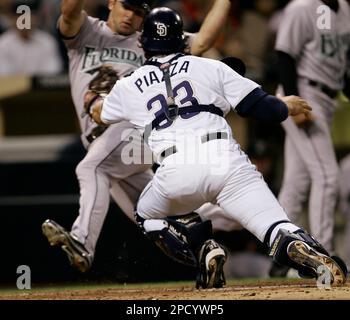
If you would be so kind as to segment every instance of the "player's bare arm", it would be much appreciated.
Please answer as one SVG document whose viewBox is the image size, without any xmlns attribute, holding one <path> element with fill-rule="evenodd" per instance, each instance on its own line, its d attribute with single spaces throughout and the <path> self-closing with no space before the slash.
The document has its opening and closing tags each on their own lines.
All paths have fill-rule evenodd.
<svg viewBox="0 0 350 320">
<path fill-rule="evenodd" d="M 74 37 L 78 33 L 80 29 L 83 24 L 86 14 L 83 10 L 84 6 L 84 0 L 63 0 L 61 4 L 61 15 L 59 19 L 58 26 L 61 34 L 65 37 Z"/>
<path fill-rule="evenodd" d="M 230 0 L 216 0 L 214 4 L 209 12 L 206 17 L 198 33 L 194 37 L 193 42 L 191 48 L 191 54 L 199 56 L 209 49 L 214 43 L 220 32 L 224 26 L 226 22 L 229 11 L 230 10 L 231 2 Z"/>
</svg>

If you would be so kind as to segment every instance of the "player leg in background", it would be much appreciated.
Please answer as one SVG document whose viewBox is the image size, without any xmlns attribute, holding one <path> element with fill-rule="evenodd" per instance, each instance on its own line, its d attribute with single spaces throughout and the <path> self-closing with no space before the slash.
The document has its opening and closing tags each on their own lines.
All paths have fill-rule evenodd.
<svg viewBox="0 0 350 320">
<path fill-rule="evenodd" d="M 288 214 L 288 218 L 294 223 L 298 223 L 303 211 L 303 206 L 309 198 L 309 194 L 311 179 L 307 168 L 295 147 L 291 139 L 286 133 L 284 147 L 284 165 L 283 180 L 280 192 L 279 191 L 278 199 L 281 205 L 286 211 Z M 291 277 L 298 276 L 292 272 L 289 274 L 290 268 L 287 266 L 283 266 L 273 263 L 269 271 L 269 276 L 274 277 L 285 277 L 283 276 Z"/>
<path fill-rule="evenodd" d="M 350 154 L 341 159 L 339 166 L 340 170 L 339 177 L 339 200 L 338 207 L 339 211 L 343 216 L 345 224 L 344 231 L 343 235 L 344 237 L 342 242 L 344 246 L 343 248 L 345 260 L 349 269 L 350 265 Z"/>
<path fill-rule="evenodd" d="M 43 230 L 51 245 L 59 245 L 66 252 L 71 264 L 83 272 L 87 271 L 91 266 L 94 256 L 96 244 L 102 228 L 109 207 L 110 199 L 110 192 L 114 184 L 129 177 L 133 176 L 132 180 L 140 182 L 138 186 L 134 185 L 140 194 L 144 187 L 151 178 L 153 173 L 150 170 L 151 164 L 125 164 L 122 158 L 123 151 L 125 147 L 130 147 L 130 142 L 127 134 L 124 139 L 125 131 L 135 135 L 135 130 L 130 123 L 126 122 L 111 125 L 104 133 L 91 144 L 87 154 L 77 167 L 76 171 L 80 186 L 80 203 L 79 215 L 73 224 L 70 234 L 66 231 L 58 224 L 51 220 L 44 221 Z M 123 201 L 122 207 L 128 208 L 129 206 L 126 201 L 127 197 L 121 194 L 116 198 Z M 135 146 L 134 150 L 141 150 L 141 146 Z M 130 219 L 134 218 L 127 212 Z M 133 140 L 133 145 L 139 141 Z"/>
<path fill-rule="evenodd" d="M 296 222 L 298 221 L 303 211 L 303 206 L 309 197 L 309 191 L 311 179 L 306 166 L 295 148 L 288 134 L 287 136 L 286 134 L 284 148 L 284 166 L 283 179 L 280 192 L 279 191 L 278 199 L 281 205 L 286 211 L 291 221 Z"/>
<path fill-rule="evenodd" d="M 344 250 L 345 260 L 347 264 L 349 271 L 350 269 L 350 211 L 347 211 L 345 218 L 346 219 L 344 233 L 344 242 L 343 242 L 345 247 Z M 349 200 L 348 198 L 348 202 L 350 202 Z"/>
<path fill-rule="evenodd" d="M 135 207 L 137 203 L 139 197 L 146 185 L 147 185 L 154 175 L 151 169 L 149 169 L 144 172 L 138 173 L 122 180 L 118 179 L 111 179 L 111 186 L 110 193 L 113 199 L 127 216 L 131 221 L 135 222 L 134 216 L 135 212 Z"/>
<path fill-rule="evenodd" d="M 312 123 L 305 127 L 301 128 L 297 127 L 291 118 L 283 122 L 283 126 L 286 132 L 288 138 L 285 159 L 290 162 L 286 167 L 288 171 L 283 179 L 282 190 L 279 199 L 286 212 L 291 212 L 293 218 L 296 214 L 296 208 L 300 209 L 300 204 L 295 203 L 302 197 L 293 200 L 290 195 L 296 194 L 296 190 L 300 189 L 304 193 L 305 185 L 304 179 L 305 167 L 311 180 L 311 187 L 310 191 L 308 212 L 309 222 L 311 232 L 329 252 L 333 251 L 333 242 L 334 214 L 337 192 L 338 167 L 330 133 L 330 127 L 334 108 L 332 100 L 322 93 L 312 87 L 306 86 L 299 86 L 300 94 L 312 106 L 315 119 Z M 294 179 L 293 176 L 297 177 L 303 176 L 302 180 Z"/>
</svg>

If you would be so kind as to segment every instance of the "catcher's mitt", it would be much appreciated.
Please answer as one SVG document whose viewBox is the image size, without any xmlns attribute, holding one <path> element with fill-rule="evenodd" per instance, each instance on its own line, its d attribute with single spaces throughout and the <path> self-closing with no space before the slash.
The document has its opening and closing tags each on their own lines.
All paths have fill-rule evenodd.
<svg viewBox="0 0 350 320">
<path fill-rule="evenodd" d="M 90 111 L 92 106 L 99 98 L 103 98 L 110 92 L 117 81 L 119 77 L 116 71 L 110 66 L 101 66 L 97 71 L 97 75 L 92 79 L 90 83 L 87 91 L 84 97 L 84 111 L 82 116 L 89 115 L 91 116 Z"/>
</svg>

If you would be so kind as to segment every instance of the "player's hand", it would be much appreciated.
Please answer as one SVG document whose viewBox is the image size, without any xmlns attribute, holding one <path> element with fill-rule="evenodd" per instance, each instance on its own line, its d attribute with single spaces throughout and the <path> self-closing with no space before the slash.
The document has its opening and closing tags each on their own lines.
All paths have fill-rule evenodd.
<svg viewBox="0 0 350 320">
<path fill-rule="evenodd" d="M 286 104 L 288 108 L 288 112 L 290 116 L 296 116 L 300 114 L 304 114 L 306 117 L 310 117 L 311 118 L 310 114 L 312 109 L 309 105 L 306 100 L 303 99 L 298 96 L 290 95 L 292 96 L 286 96 L 282 97 L 280 94 L 276 96 Z"/>
<path fill-rule="evenodd" d="M 314 120 L 315 122 L 316 117 L 311 112 L 307 114 L 303 113 L 296 115 L 297 116 L 292 116 L 292 118 L 295 124 L 299 127 L 304 127 L 310 125 Z"/>
</svg>

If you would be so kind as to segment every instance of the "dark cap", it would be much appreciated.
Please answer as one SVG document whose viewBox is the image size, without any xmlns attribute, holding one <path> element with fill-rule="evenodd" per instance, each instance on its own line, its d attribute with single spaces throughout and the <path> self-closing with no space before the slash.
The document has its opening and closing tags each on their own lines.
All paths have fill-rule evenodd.
<svg viewBox="0 0 350 320">
<path fill-rule="evenodd" d="M 125 3 L 131 6 L 131 7 L 135 7 L 135 8 L 144 10 L 145 12 L 149 12 L 154 4 L 155 1 L 153 0 L 120 0 L 120 2 Z"/>
</svg>

